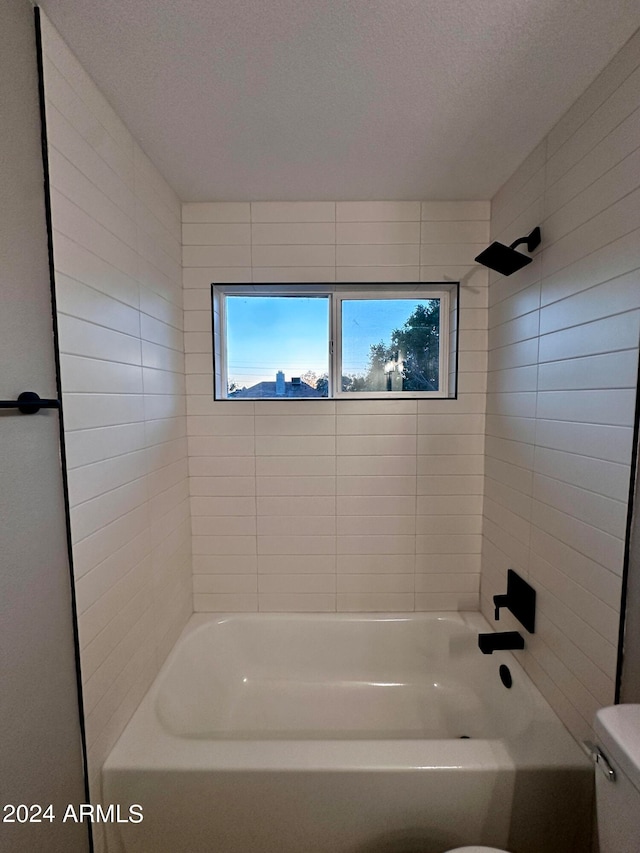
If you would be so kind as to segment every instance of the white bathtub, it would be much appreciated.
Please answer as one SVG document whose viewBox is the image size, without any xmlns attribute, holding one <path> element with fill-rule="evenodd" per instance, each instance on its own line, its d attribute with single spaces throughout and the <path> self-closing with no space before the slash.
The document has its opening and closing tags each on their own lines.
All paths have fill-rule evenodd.
<svg viewBox="0 0 640 853">
<path fill-rule="evenodd" d="M 589 849 L 592 766 L 509 653 L 482 654 L 477 647 L 477 633 L 491 629 L 478 613 L 374 615 L 347 614 L 194 616 L 105 764 L 103 771 L 103 802 L 142 805 L 145 819 L 137 824 L 109 825 L 109 849 L 115 853 L 360 853 L 439 853 L 461 844 L 482 843 L 521 853 L 582 853 Z M 514 686 L 507 690 L 499 677 L 499 664 L 509 664 Z"/>
</svg>

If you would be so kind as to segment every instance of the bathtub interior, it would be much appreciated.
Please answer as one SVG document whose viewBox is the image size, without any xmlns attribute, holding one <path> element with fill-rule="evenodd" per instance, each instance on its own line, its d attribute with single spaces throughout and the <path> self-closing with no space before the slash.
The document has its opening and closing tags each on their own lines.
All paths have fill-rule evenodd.
<svg viewBox="0 0 640 853">
<path fill-rule="evenodd" d="M 480 613 L 391 615 L 195 615 L 102 768 L 103 793 L 108 801 L 143 803 L 144 822 L 107 826 L 108 853 L 173 853 L 177 851 L 241 853 L 438 853 L 473 842 L 523 853 L 584 853 L 589 844 L 593 775 L 591 764 L 509 652 L 481 655 L 476 633 L 490 629 Z M 502 685 L 497 671 L 502 662 L 510 665 L 515 683 L 509 691 Z M 282 691 L 283 702 L 273 700 Z"/>
<path fill-rule="evenodd" d="M 400 739 L 505 738 L 522 734 L 532 722 L 533 708 L 528 680 L 512 664 L 513 686 L 508 690 L 499 677 L 499 667 L 505 656 L 482 656 L 477 647 L 477 632 L 458 616 L 444 615 L 429 618 L 401 615 L 387 615 L 328 619 L 315 616 L 237 616 L 221 617 L 192 631 L 172 656 L 160 680 L 155 707 L 160 724 L 170 733 L 185 738 L 224 739 Z"/>
</svg>

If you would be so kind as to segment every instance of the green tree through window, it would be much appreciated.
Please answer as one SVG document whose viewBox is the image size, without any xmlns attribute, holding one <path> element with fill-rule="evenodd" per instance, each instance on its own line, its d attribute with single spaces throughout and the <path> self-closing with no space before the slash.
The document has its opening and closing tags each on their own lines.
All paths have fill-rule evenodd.
<svg viewBox="0 0 640 853">
<path fill-rule="evenodd" d="M 439 391 L 440 299 L 434 299 L 418 305 L 402 326 L 393 330 L 388 342 L 381 341 L 370 346 L 368 366 L 365 375 L 342 375 L 342 390 L 348 392 L 375 392 L 395 390 L 410 391 Z M 317 387 L 326 388 L 327 376 L 319 378 Z"/>
</svg>

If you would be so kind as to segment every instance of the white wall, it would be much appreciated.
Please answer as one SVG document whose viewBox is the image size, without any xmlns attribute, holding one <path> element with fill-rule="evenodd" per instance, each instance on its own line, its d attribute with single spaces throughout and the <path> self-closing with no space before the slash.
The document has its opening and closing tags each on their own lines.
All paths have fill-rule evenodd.
<svg viewBox="0 0 640 853">
<path fill-rule="evenodd" d="M 60 818 L 67 803 L 84 800 L 84 782 L 62 471 L 60 459 L 60 424 L 57 410 L 44 410 L 29 417 L 10 409 L 0 413 L 0 538 L 2 543 L 0 578 L 0 781 L 2 804 L 51 803 Z M 0 314 L 0 398 L 15 399 L 21 391 L 32 390 L 44 397 L 57 397 L 49 275 L 34 17 L 33 8 L 22 0 L 7 0 L 0 5 L 0 199 L 0 287 L 3 299 Z M 89 849 L 88 827 L 59 819 L 54 822 L 2 823 L 0 847 L 13 853 L 83 853 Z"/>
<path fill-rule="evenodd" d="M 180 227 L 180 203 L 52 27 L 44 20 L 44 58 L 56 284 L 75 579 L 78 608 L 89 766 L 94 796 L 100 767 L 192 611 L 189 516 L 185 424 Z"/>
<path fill-rule="evenodd" d="M 482 609 L 492 619 L 492 595 L 506 590 L 506 570 L 511 565 L 528 577 L 538 592 L 537 630 L 521 656 L 527 671 L 576 737 L 587 736 L 595 709 L 613 702 L 618 627 L 640 327 L 640 35 L 635 35 L 492 200 L 491 237 L 508 243 L 541 224 L 543 243 L 532 264 L 510 278 L 490 275 L 489 345 Z M 517 627 L 506 615 L 499 627 Z"/>
<path fill-rule="evenodd" d="M 194 559 L 195 610 L 453 610 L 478 608 L 486 359 L 487 273 L 472 262 L 488 238 L 489 205 L 484 202 L 262 202 L 183 205 L 183 265 L 190 480 Z M 420 281 L 461 280 L 459 399 L 438 401 L 212 401 L 211 282 Z"/>
</svg>

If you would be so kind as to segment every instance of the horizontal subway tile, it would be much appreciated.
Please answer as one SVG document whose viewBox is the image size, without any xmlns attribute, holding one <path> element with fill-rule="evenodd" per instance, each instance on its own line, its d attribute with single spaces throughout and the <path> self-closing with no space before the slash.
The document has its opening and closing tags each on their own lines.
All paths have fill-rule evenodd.
<svg viewBox="0 0 640 853">
<path fill-rule="evenodd" d="M 483 456 L 472 454 L 451 455 L 447 454 L 439 454 L 437 455 L 424 455 L 418 456 L 418 474 L 423 476 L 430 475 L 481 475 L 484 470 L 484 460 Z"/>
<path fill-rule="evenodd" d="M 539 365 L 538 372 L 538 390 L 543 391 L 620 388 L 633 388 L 636 380 L 638 355 L 635 350 L 623 351 L 579 358 L 563 361 L 550 362 Z"/>
<path fill-rule="evenodd" d="M 331 415 L 324 415 L 316 414 L 312 416 L 300 415 L 265 415 L 255 414 L 255 428 L 256 436 L 301 436 L 328 435 L 332 436 L 335 432 L 335 417 Z"/>
<path fill-rule="evenodd" d="M 407 434 L 412 435 L 416 432 L 417 424 L 415 414 L 375 414 L 371 415 L 359 414 L 338 414 L 335 426 L 338 435 L 390 435 L 394 436 Z"/>
<path fill-rule="evenodd" d="M 323 456 L 335 456 L 336 438 L 332 435 L 315 435 L 309 436 L 302 435 L 255 435 L 255 452 L 257 456 Z"/>
<path fill-rule="evenodd" d="M 58 321 L 59 346 L 61 353 L 137 365 L 142 363 L 141 345 L 139 338 L 124 334 L 95 324 L 100 319 L 99 315 L 91 322 L 59 314 Z"/>
<path fill-rule="evenodd" d="M 338 222 L 336 229 L 336 244 L 403 244 L 410 243 L 414 244 L 420 242 L 420 222 Z"/>
<path fill-rule="evenodd" d="M 416 536 L 416 554 L 451 554 L 480 553 L 482 536 L 478 535 L 465 535 L 461 534 L 453 535 L 445 535 L 428 534 Z"/>
<path fill-rule="evenodd" d="M 343 573 L 338 576 L 337 583 L 337 589 L 339 593 L 414 593 L 414 573 L 367 574 Z"/>
<path fill-rule="evenodd" d="M 337 533 L 344 536 L 353 535 L 414 535 L 416 531 L 416 521 L 415 516 L 401 515 L 357 515 L 353 516 L 343 515 L 337 517 Z M 382 505 L 377 512 L 383 513 L 386 508 Z"/>
<path fill-rule="evenodd" d="M 439 434 L 422 434 L 418 436 L 418 453 L 423 457 L 438 455 L 455 455 L 482 454 L 484 447 L 484 434 L 449 434 L 441 433 Z"/>
<path fill-rule="evenodd" d="M 251 237 L 253 246 L 286 245 L 300 245 L 328 244 L 333 245 L 335 241 L 335 225 L 331 222 L 308 223 L 304 222 L 294 222 L 290 223 L 253 223 Z"/>
<path fill-rule="evenodd" d="M 479 597 L 478 593 L 473 593 L 459 592 L 451 593 L 429 592 L 425 593 L 415 592 L 415 611 L 430 611 L 434 612 L 445 611 L 474 611 L 479 609 Z"/>
<path fill-rule="evenodd" d="M 255 473 L 256 459 L 252 456 L 194 456 L 189 459 L 189 473 L 193 480 L 202 477 L 253 477 Z"/>
<path fill-rule="evenodd" d="M 191 266 L 184 262 L 182 275 L 184 306 L 185 310 L 211 309 L 212 305 L 211 283 L 228 284 L 244 284 L 252 281 L 252 270 L 249 264 L 244 266 L 240 265 L 228 266 L 221 265 L 209 266 Z"/>
<path fill-rule="evenodd" d="M 421 209 L 421 217 L 423 221 L 445 221 L 490 220 L 490 202 L 486 201 L 436 201 L 434 202 L 422 202 Z"/>
<path fill-rule="evenodd" d="M 194 245 L 192 246 L 183 246 L 183 263 L 185 267 L 239 267 L 246 268 L 251 266 L 251 248 L 247 245 L 228 245 L 212 246 Z"/>
<path fill-rule="evenodd" d="M 290 265 L 288 266 L 254 266 L 252 270 L 252 279 L 255 284 L 273 283 L 277 284 L 286 283 L 325 283 L 335 281 L 335 266 Z"/>
<path fill-rule="evenodd" d="M 189 436 L 238 436 L 253 435 L 254 429 L 254 415 L 240 415 L 220 416 L 216 415 L 206 416 L 187 416 L 187 428 Z"/>
<path fill-rule="evenodd" d="M 429 475 L 417 477 L 417 491 L 418 495 L 459 495 L 463 496 L 476 495 L 481 495 L 483 492 L 483 480 L 482 476 L 475 476 L 455 475 L 451 476 Z"/>
<path fill-rule="evenodd" d="M 418 265 L 408 265 L 402 266 L 369 264 L 365 265 L 336 266 L 336 281 L 341 283 L 382 282 L 398 283 L 403 282 L 414 282 L 420 280 L 420 270 Z"/>
<path fill-rule="evenodd" d="M 391 476 L 402 476 L 415 477 L 416 471 L 416 456 L 410 452 L 402 456 L 392 455 L 341 455 L 336 458 L 338 476 L 370 476 L 374 477 Z"/>
<path fill-rule="evenodd" d="M 191 497 L 191 511 L 194 516 L 202 515 L 207 516 L 222 515 L 226 516 L 249 515 L 254 515 L 256 511 L 256 501 L 254 497 L 234 497 L 227 496 L 223 497 Z"/>
<path fill-rule="evenodd" d="M 418 433 L 432 435 L 437 434 L 473 434 L 482 433 L 484 429 L 484 419 L 483 415 L 475 415 L 471 414 L 463 415 L 442 415 L 418 414 Z"/>
<path fill-rule="evenodd" d="M 534 469 L 536 472 L 621 501 L 626 501 L 629 487 L 629 470 L 628 466 L 562 451 L 558 451 L 537 447 L 535 451 Z"/>
<path fill-rule="evenodd" d="M 382 592 L 359 592 L 349 593 L 345 592 L 337 594 L 337 611 L 391 612 L 398 611 L 414 611 L 414 593 Z"/>
<path fill-rule="evenodd" d="M 342 535 L 337 538 L 337 548 L 339 554 L 412 554 L 415 550 L 415 537 L 411 535 L 393 535 Z"/>
<path fill-rule="evenodd" d="M 316 574 L 312 573 L 279 574 L 275 573 L 261 573 L 258 578 L 258 588 L 260 593 L 274 594 L 279 593 L 336 593 L 336 578 L 334 574 L 324 573 Z"/>
<path fill-rule="evenodd" d="M 381 496 L 412 495 L 416 494 L 416 476 L 339 476 L 333 484 L 337 495 L 342 496 L 353 496 L 360 495 L 365 496 L 374 495 Z"/>
<path fill-rule="evenodd" d="M 480 553 L 449 554 L 435 553 L 417 554 L 415 560 L 416 575 L 427 573 L 445 574 L 449 576 L 455 573 L 470 574 L 480 574 L 481 566 L 481 557 Z"/>
<path fill-rule="evenodd" d="M 466 221 L 462 220 L 441 222 L 435 221 L 423 221 L 421 226 L 420 239 L 423 244 L 471 243 L 475 244 L 489 241 L 489 221 L 475 220 Z"/>
<path fill-rule="evenodd" d="M 331 458 L 324 456 L 260 456 L 255 459 L 256 473 L 258 477 L 276 478 L 280 477 L 289 478 L 327 476 L 335 474 L 335 457 Z"/>
<path fill-rule="evenodd" d="M 398 516 L 411 516 L 415 514 L 416 498 L 412 495 L 387 497 L 383 496 L 354 496 L 338 495 L 337 500 L 337 511 L 339 516 L 352 516 L 356 515 L 365 516 L 391 515 Z"/>
<path fill-rule="evenodd" d="M 332 496 L 259 496 L 256 501 L 258 514 L 268 516 L 273 515 L 294 516 L 335 515 L 336 497 Z"/>
<path fill-rule="evenodd" d="M 226 574 L 237 573 L 242 574 L 247 573 L 249 574 L 257 572 L 258 560 L 257 556 L 255 555 L 193 555 L 193 570 L 194 574 Z"/>
<path fill-rule="evenodd" d="M 632 441 L 632 431 L 629 427 L 576 423 L 568 421 L 546 420 L 539 418 L 536 422 L 536 446 L 576 453 L 591 457 L 629 465 Z"/>
<path fill-rule="evenodd" d="M 417 410 L 417 400 L 411 400 L 394 399 L 374 400 L 341 399 L 336 402 L 336 412 L 338 416 L 371 416 L 375 415 L 388 416 L 403 416 L 415 414 Z"/>
<path fill-rule="evenodd" d="M 220 514 L 213 516 L 207 515 L 203 516 L 192 513 L 191 528 L 193 536 L 255 536 L 257 532 L 257 523 L 255 514 L 239 515 L 226 515 Z"/>
<path fill-rule="evenodd" d="M 252 250 L 253 263 L 257 267 L 310 267 L 325 266 L 334 267 L 336 260 L 336 250 L 334 245 L 304 244 L 306 245 L 253 245 Z"/>
<path fill-rule="evenodd" d="M 417 499 L 417 512 L 419 516 L 442 515 L 475 515 L 482 512 L 482 495 L 469 495 L 464 493 L 451 495 L 444 494 L 435 496 L 427 495 L 419 495 Z"/>
<path fill-rule="evenodd" d="M 415 455 L 416 451 L 416 436 L 404 434 L 400 436 L 386 435 L 337 435 L 337 452 L 339 456 L 349 456 L 360 455 L 364 456 Z"/>
<path fill-rule="evenodd" d="M 368 575 L 380 573 L 386 575 L 397 573 L 404 574 L 412 573 L 414 568 L 415 560 L 414 554 L 338 554 L 337 559 L 337 574 L 363 574 Z"/>
<path fill-rule="evenodd" d="M 480 573 L 474 573 L 466 574 L 462 573 L 442 574 L 428 572 L 430 573 L 419 573 L 415 575 L 415 591 L 419 593 L 425 593 L 429 592 L 440 593 L 456 592 L 475 593 L 479 593 Z"/>
<path fill-rule="evenodd" d="M 194 576 L 193 589 L 194 595 L 202 594 L 233 593 L 257 593 L 257 575 L 253 574 L 234 574 L 198 574 Z"/>
<path fill-rule="evenodd" d="M 251 219 L 253 223 L 264 222 L 333 222 L 335 218 L 335 202 L 251 202 Z"/>
<path fill-rule="evenodd" d="M 335 612 L 335 594 L 331 593 L 259 593 L 259 611 L 264 612 Z"/>
<path fill-rule="evenodd" d="M 250 245 L 252 236 L 250 224 L 182 224 L 182 236 L 183 246 Z"/>
<path fill-rule="evenodd" d="M 188 450 L 189 456 L 203 457 L 208 456 L 218 456 L 222 457 L 233 456 L 254 456 L 255 450 L 255 438 L 250 435 L 232 436 L 190 436 L 188 440 Z"/>
<path fill-rule="evenodd" d="M 338 222 L 383 222 L 420 221 L 420 202 L 410 201 L 377 201 L 355 202 L 336 202 L 336 217 Z"/>
<path fill-rule="evenodd" d="M 257 553 L 256 548 L 256 536 L 244 535 L 227 535 L 223 536 L 195 535 L 192 542 L 193 555 L 213 556 L 234 555 L 254 555 Z"/>
<path fill-rule="evenodd" d="M 199 594 L 194 594 L 194 612 L 249 612 L 258 611 L 257 594 L 245 593 L 228 593 L 206 594 L 201 593 Z"/>
<path fill-rule="evenodd" d="M 250 203 L 224 202 L 222 203 L 186 203 L 182 205 L 182 222 L 187 223 L 241 223 L 250 221 Z"/>
<path fill-rule="evenodd" d="M 308 496 L 320 496 L 335 495 L 336 489 L 335 476 L 287 476 L 263 477 L 259 476 L 256 481 L 256 488 L 258 496 L 283 496 L 287 495 Z"/>
<path fill-rule="evenodd" d="M 369 266 L 399 266 L 409 265 L 416 266 L 419 262 L 420 251 L 418 243 L 412 244 L 385 244 L 349 245 L 340 244 L 336 247 L 335 262 L 339 267 L 354 266 L 358 267 Z"/>
<path fill-rule="evenodd" d="M 311 535 L 297 534 L 299 535 L 263 535 L 258 537 L 258 555 L 299 555 L 303 557 L 307 555 L 325 555 L 335 554 L 335 546 L 336 540 L 335 536 Z"/>
<path fill-rule="evenodd" d="M 418 515 L 416 519 L 416 532 L 420 534 L 480 534 L 482 531 L 482 516 L 479 514 L 475 515 L 438 515 L 422 516 Z"/>
<path fill-rule="evenodd" d="M 334 554 L 306 554 L 302 557 L 297 555 L 267 555 L 261 554 L 258 558 L 258 572 L 262 574 L 283 574 L 287 575 L 308 573 L 315 574 L 325 573 L 334 574 L 336 570 L 336 558 Z"/>
<path fill-rule="evenodd" d="M 190 483 L 190 492 L 192 496 L 244 496 L 255 495 L 256 491 L 256 484 L 255 477 L 251 476 L 216 476 L 212 477 L 196 476 L 191 478 Z"/>
</svg>

